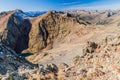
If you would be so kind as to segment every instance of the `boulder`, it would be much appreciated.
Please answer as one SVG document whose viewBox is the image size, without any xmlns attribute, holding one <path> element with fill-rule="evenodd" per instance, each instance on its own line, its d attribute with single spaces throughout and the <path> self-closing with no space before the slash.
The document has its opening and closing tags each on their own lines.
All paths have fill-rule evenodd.
<svg viewBox="0 0 120 80">
<path fill-rule="evenodd" d="M 57 73 L 58 72 L 58 68 L 55 64 L 51 63 L 52 64 L 39 64 L 39 74 L 46 74 L 52 72 L 53 73 Z"/>
</svg>

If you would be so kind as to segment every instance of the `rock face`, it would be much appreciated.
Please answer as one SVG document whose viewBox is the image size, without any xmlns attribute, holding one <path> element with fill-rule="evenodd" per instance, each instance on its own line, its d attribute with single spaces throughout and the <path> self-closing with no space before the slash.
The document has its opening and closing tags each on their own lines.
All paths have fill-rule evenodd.
<svg viewBox="0 0 120 80">
<path fill-rule="evenodd" d="M 54 39 L 58 38 L 56 39 L 62 39 L 67 35 L 70 33 L 71 29 L 75 23 L 75 20 L 70 17 L 66 16 L 66 15 L 55 12 L 49 11 L 51 12 L 49 12 L 42 16 L 36 18 L 32 20 L 32 26 L 29 36 L 30 40 L 29 38 L 29 50 L 31 50 L 33 52 L 37 52 L 42 49 L 48 46 L 49 45 L 51 45 L 51 49 L 52 48 L 52 44 L 54 40 Z"/>
<path fill-rule="evenodd" d="M 19 56 L 10 48 L 2 44 L 0 44 L 0 73 L 1 75 L 5 74 L 9 72 L 18 72 L 18 70 L 26 69 L 30 69 L 35 65 L 33 65 L 26 60 L 20 56 Z"/>
<path fill-rule="evenodd" d="M 28 48 L 29 34 L 29 32 L 31 28 L 31 24 L 28 19 L 24 19 L 23 16 L 21 16 L 19 15 L 24 13 L 21 11 L 14 11 L 12 12 L 7 14 L 6 17 L 2 17 L 1 20 L 2 20 L 1 23 L 2 24 L 0 28 L 0 39 L 1 43 L 3 43 L 15 50 L 16 52 L 20 52 L 27 48 Z"/>
</svg>

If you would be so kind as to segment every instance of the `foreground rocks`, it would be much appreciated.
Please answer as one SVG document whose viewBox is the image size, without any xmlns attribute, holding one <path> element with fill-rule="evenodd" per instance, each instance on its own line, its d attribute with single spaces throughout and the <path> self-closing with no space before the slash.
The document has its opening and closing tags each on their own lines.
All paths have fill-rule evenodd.
<svg viewBox="0 0 120 80">
<path fill-rule="evenodd" d="M 103 41 L 99 43 L 89 42 L 89 45 L 88 43 L 86 48 L 85 46 L 86 53 L 84 50 L 85 53 L 81 56 L 76 56 L 73 60 L 73 65 L 70 65 L 69 68 L 71 68 L 67 71 L 66 72 L 68 77 L 66 77 L 66 80 L 71 80 L 75 79 L 80 80 L 112 80 L 110 79 L 119 80 L 120 78 L 120 72 L 119 74 L 120 67 L 119 60 L 120 62 L 119 55 L 120 57 L 119 50 L 120 46 L 119 43 L 120 39 L 119 36 L 108 36 L 110 37 L 106 37 Z M 94 50 L 92 45 L 95 44 L 100 46 L 98 47 L 94 47 Z M 92 47 L 92 49 L 88 50 L 90 47 Z M 92 52 L 90 51 L 92 50 Z"/>
<path fill-rule="evenodd" d="M 3 75 L 7 73 L 7 72 L 11 72 L 16 71 L 19 69 L 29 69 L 33 67 L 34 66 L 22 57 L 17 55 L 12 49 L 2 44 L 0 44 L 0 74 L 4 74 Z"/>
</svg>

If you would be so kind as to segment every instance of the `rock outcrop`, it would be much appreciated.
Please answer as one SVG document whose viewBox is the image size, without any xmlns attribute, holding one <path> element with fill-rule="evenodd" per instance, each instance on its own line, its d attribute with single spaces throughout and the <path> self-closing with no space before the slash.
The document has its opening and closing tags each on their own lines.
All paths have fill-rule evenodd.
<svg viewBox="0 0 120 80">
<path fill-rule="evenodd" d="M 51 49 L 52 47 L 52 45 L 54 41 L 54 39 L 62 39 L 70 33 L 71 29 L 71 27 L 74 27 L 74 24 L 77 23 L 76 19 L 69 17 L 66 15 L 62 14 L 52 11 L 51 11 L 47 13 L 46 14 L 36 18 L 30 21 L 32 21 L 32 26 L 29 36 L 30 40 L 29 38 L 29 50 L 31 50 L 33 52 L 37 52 L 42 49 L 50 45 L 51 45 Z"/>
<path fill-rule="evenodd" d="M 8 47 L 3 44 L 0 44 L 0 75 L 5 75 L 3 74 L 14 72 L 18 72 L 19 70 L 30 69 L 34 67 L 34 65 L 26 60 L 26 59 L 21 56 L 18 56 L 14 51 L 13 49 L 12 51 L 12 49 Z"/>
</svg>

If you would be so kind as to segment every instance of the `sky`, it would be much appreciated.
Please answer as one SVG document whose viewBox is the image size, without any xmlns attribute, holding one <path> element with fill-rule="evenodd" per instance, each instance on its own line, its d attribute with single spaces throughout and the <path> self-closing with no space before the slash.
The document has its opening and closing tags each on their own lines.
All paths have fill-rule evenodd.
<svg viewBox="0 0 120 80">
<path fill-rule="evenodd" d="M 24 11 L 41 11 L 56 10 L 74 10 L 78 9 L 83 10 L 101 10 L 110 9 L 117 10 L 115 9 L 120 9 L 120 0 L 0 0 L 0 12 L 5 11 L 7 11 L 16 9 L 20 9 Z"/>
</svg>

